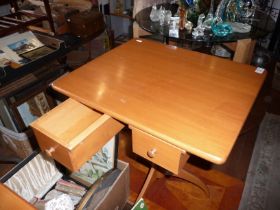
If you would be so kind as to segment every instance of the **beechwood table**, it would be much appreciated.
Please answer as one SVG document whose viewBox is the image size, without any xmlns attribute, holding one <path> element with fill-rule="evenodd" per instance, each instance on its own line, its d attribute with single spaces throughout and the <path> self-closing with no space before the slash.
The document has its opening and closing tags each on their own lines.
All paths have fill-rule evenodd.
<svg viewBox="0 0 280 210">
<path fill-rule="evenodd" d="M 133 151 L 152 162 L 193 183 L 201 188 L 208 194 L 208 187 L 197 177 L 182 169 L 191 154 L 216 164 L 221 164 L 225 162 L 232 149 L 234 144 L 266 77 L 266 71 L 256 72 L 256 67 L 238 63 L 232 61 L 147 40 L 133 39 L 88 63 L 67 75 L 56 80 L 52 85 L 54 89 L 78 101 L 99 112 L 104 113 L 129 126 L 132 130 L 132 139 Z M 139 197 L 143 195 L 155 169 L 152 167 Z"/>
</svg>

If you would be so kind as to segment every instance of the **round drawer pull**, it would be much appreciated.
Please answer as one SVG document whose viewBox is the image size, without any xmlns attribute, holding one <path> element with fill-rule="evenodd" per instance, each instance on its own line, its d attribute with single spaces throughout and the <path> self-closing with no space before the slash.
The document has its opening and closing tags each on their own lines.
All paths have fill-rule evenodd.
<svg viewBox="0 0 280 210">
<path fill-rule="evenodd" d="M 156 148 L 154 148 L 150 149 L 147 153 L 147 156 L 151 158 L 154 158 L 156 154 L 157 151 Z"/>
<path fill-rule="evenodd" d="M 50 149 L 46 149 L 45 152 L 48 154 L 46 155 L 52 156 L 52 154 L 55 150 L 55 148 L 51 147 Z"/>
</svg>

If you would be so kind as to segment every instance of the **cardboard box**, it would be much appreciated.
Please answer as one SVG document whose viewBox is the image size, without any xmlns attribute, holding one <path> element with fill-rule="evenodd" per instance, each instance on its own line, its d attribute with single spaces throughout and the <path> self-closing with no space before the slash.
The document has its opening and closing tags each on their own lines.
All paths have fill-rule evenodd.
<svg viewBox="0 0 280 210">
<path fill-rule="evenodd" d="M 84 204 L 86 205 L 79 207 L 78 205 L 77 209 L 81 209 L 85 210 L 88 209 L 93 210 L 91 209 L 98 210 L 109 210 L 107 209 L 118 210 L 123 209 L 129 196 L 129 192 L 130 188 L 129 183 L 130 183 L 129 172 L 129 164 L 118 159 L 117 168 L 110 172 L 109 171 L 108 175 L 101 178 L 102 180 L 99 185 L 94 185 L 91 187 L 97 186 L 93 194 L 89 200 Z M 16 200 L 11 201 L 10 199 L 1 200 L 3 206 L 11 206 L 12 203 L 17 202 Z M 1 188 L 1 193 L 11 193 L 12 191 L 11 189 L 3 187 L 3 192 Z M 26 202 L 22 207 L 25 209 L 32 209 L 32 206 Z M 20 203 L 22 199 L 23 200 L 21 195 L 17 195 Z M 50 187 L 46 187 L 45 191 L 51 188 Z M 88 191 L 82 200 L 88 195 Z M 25 200 L 29 200 L 26 197 Z M 25 167 L 21 168 L 24 169 Z M 52 185 L 54 184 L 49 184 Z"/>
<path fill-rule="evenodd" d="M 102 180 L 102 182 L 96 190 L 92 197 L 89 201 L 83 208 L 84 210 L 88 209 L 101 210 L 116 210 L 123 209 L 128 199 L 130 191 L 130 187 L 129 185 L 130 181 L 129 174 L 129 164 L 120 160 L 118 160 L 117 169 L 112 172 Z"/>
</svg>

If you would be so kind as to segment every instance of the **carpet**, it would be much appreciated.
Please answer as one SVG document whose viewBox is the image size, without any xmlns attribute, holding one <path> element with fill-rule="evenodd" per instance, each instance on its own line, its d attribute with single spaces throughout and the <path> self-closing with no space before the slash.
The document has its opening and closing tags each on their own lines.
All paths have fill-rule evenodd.
<svg viewBox="0 0 280 210">
<path fill-rule="evenodd" d="M 239 210 L 280 210 L 280 163 L 279 165 L 280 157 L 280 116 L 272 114 L 266 113 L 262 122 L 259 129 L 253 152 L 248 171 L 246 179 L 245 185 L 240 204 Z"/>
</svg>

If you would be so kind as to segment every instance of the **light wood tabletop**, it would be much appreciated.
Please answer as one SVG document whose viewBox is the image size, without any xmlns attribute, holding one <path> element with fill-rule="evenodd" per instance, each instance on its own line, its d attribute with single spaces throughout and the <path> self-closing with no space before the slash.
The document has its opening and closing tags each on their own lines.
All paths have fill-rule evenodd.
<svg viewBox="0 0 280 210">
<path fill-rule="evenodd" d="M 6 186 L 4 184 L 0 183 L 0 193 L 1 197 L 0 208 L 2 210 L 14 210 L 18 209 L 31 210 L 36 210 L 36 208 L 34 207 L 29 203 L 25 200 L 19 196 L 14 192 Z"/>
<path fill-rule="evenodd" d="M 256 67 L 237 63 L 224 59 L 146 40 L 134 39 L 122 45 L 97 58 L 69 74 L 59 79 L 53 83 L 53 88 L 66 95 L 100 112 L 107 114 L 120 121 L 161 139 L 190 153 L 217 164 L 225 162 L 247 117 L 266 76 L 266 71 L 260 74 L 255 72 Z"/>
</svg>

